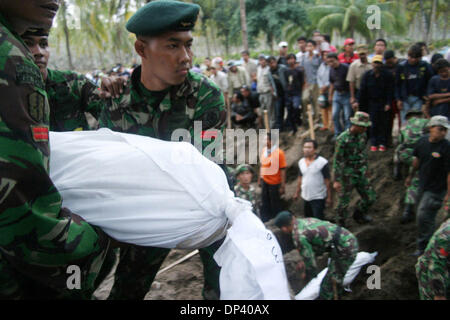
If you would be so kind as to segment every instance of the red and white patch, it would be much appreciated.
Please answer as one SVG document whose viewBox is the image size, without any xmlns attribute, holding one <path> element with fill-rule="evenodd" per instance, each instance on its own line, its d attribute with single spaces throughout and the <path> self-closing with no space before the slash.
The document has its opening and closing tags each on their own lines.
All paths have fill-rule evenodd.
<svg viewBox="0 0 450 320">
<path fill-rule="evenodd" d="M 33 140 L 37 142 L 42 142 L 49 141 L 49 128 L 46 126 L 34 126 L 31 128 L 32 132 Z"/>
<path fill-rule="evenodd" d="M 218 136 L 218 131 L 216 130 L 205 130 L 207 131 L 202 131 L 201 136 L 202 140 L 211 140 L 213 137 L 215 140 Z"/>
</svg>

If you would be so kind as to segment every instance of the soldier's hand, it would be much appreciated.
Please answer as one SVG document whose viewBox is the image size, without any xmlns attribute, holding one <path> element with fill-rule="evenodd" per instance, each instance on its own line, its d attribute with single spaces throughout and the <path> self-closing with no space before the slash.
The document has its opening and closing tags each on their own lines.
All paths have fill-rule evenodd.
<svg viewBox="0 0 450 320">
<path fill-rule="evenodd" d="M 434 300 L 447 300 L 445 296 L 434 296 Z"/>
<path fill-rule="evenodd" d="M 108 98 L 119 98 L 121 93 L 123 93 L 123 89 L 126 83 L 126 79 L 123 77 L 112 76 L 114 77 L 103 77 L 101 82 L 101 86 L 100 97 L 105 99 Z"/>
<path fill-rule="evenodd" d="M 390 106 L 388 104 L 387 106 L 386 104 L 385 109 L 386 112 L 390 110 Z"/>
<path fill-rule="evenodd" d="M 340 182 L 334 182 L 333 187 L 339 194 L 341 191 L 342 186 Z"/>
<path fill-rule="evenodd" d="M 410 187 L 411 185 L 412 178 L 409 176 L 408 176 L 405 181 L 405 185 L 406 187 Z"/>
</svg>

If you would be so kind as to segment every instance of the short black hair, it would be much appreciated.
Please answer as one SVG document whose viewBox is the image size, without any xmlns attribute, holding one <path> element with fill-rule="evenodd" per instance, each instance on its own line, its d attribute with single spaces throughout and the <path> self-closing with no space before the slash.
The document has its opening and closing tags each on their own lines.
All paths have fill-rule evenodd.
<svg viewBox="0 0 450 320">
<path fill-rule="evenodd" d="M 446 59 L 442 58 L 440 58 L 433 64 L 433 68 L 437 73 L 440 69 L 447 68 L 450 66 L 450 64 Z"/>
<path fill-rule="evenodd" d="M 415 44 L 411 46 L 408 51 L 408 56 L 409 56 L 413 58 L 421 58 L 422 56 L 422 49 L 421 45 L 417 44 Z"/>
<path fill-rule="evenodd" d="M 435 53 L 431 58 L 431 64 L 433 64 L 437 61 L 442 58 L 444 58 L 444 56 L 443 55 L 439 53 Z"/>
<path fill-rule="evenodd" d="M 271 56 L 266 60 L 269 62 L 273 61 L 277 61 L 276 57 L 275 56 Z"/>
<path fill-rule="evenodd" d="M 395 58 L 395 52 L 392 50 L 386 50 L 384 53 L 384 59 L 386 60 L 391 58 Z"/>
<path fill-rule="evenodd" d="M 310 39 L 306 41 L 308 42 L 306 43 L 310 43 L 314 46 L 316 46 L 316 41 L 315 41 L 311 39 Z"/>
<path fill-rule="evenodd" d="M 303 143 L 304 146 L 307 143 L 313 143 L 314 149 L 317 149 L 318 148 L 318 144 L 317 141 L 309 138 L 306 138 Z"/>
<path fill-rule="evenodd" d="M 323 36 L 326 42 L 330 43 L 331 39 L 330 35 L 328 34 L 324 34 Z"/>
<path fill-rule="evenodd" d="M 327 58 L 334 58 L 334 59 L 338 60 L 338 56 L 337 53 L 333 52 L 330 52 L 327 54 Z"/>
<path fill-rule="evenodd" d="M 425 42 L 419 41 L 421 42 L 416 42 L 415 44 L 421 47 L 421 48 L 425 46 L 426 47 L 427 46 Z"/>
<path fill-rule="evenodd" d="M 301 41 L 305 41 L 306 43 L 307 39 L 307 38 L 303 36 L 300 36 L 297 40 L 297 42 Z"/>
<path fill-rule="evenodd" d="M 244 99 L 243 95 L 239 92 L 238 92 L 236 93 L 235 93 L 237 98 L 238 98 L 241 102 L 245 100 Z"/>
<path fill-rule="evenodd" d="M 385 39 L 381 38 L 380 38 L 376 40 L 375 40 L 374 44 L 376 44 L 378 42 L 383 42 L 385 46 L 386 47 L 387 47 L 387 43 Z"/>
<path fill-rule="evenodd" d="M 287 55 L 286 60 L 292 59 L 292 58 L 296 60 L 296 55 L 292 53 L 291 53 Z"/>
<path fill-rule="evenodd" d="M 248 50 L 243 50 L 242 52 L 241 50 L 241 54 L 245 54 L 250 55 L 250 54 Z"/>
</svg>

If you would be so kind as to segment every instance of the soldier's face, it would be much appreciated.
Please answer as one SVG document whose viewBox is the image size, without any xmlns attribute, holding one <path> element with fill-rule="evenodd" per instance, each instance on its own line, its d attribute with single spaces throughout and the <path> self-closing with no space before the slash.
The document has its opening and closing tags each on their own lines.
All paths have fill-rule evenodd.
<svg viewBox="0 0 450 320">
<path fill-rule="evenodd" d="M 28 36 L 28 35 L 22 38 L 33 55 L 35 64 L 38 66 L 45 81 L 47 77 L 47 67 L 49 59 L 50 53 L 48 43 L 48 36 Z"/>
<path fill-rule="evenodd" d="M 147 37 L 137 40 L 144 43 L 142 52 L 137 51 L 141 55 L 143 63 L 143 72 L 148 73 L 153 78 L 158 80 L 162 86 L 166 88 L 174 85 L 178 85 L 184 82 L 191 67 L 193 55 L 192 48 L 193 38 L 190 31 L 185 31 L 181 32 L 171 31 L 155 37 Z"/>
<path fill-rule="evenodd" d="M 25 1 L 9 0 L 0 0 L 0 11 L 7 16 L 13 25 L 25 25 L 29 28 L 42 28 L 47 29 L 51 28 L 55 16 L 59 7 L 59 0 L 29 0 Z"/>
<path fill-rule="evenodd" d="M 242 184 L 246 184 L 247 185 L 251 183 L 252 177 L 252 173 L 249 171 L 245 171 L 240 174 L 239 173 L 238 179 Z"/>
</svg>

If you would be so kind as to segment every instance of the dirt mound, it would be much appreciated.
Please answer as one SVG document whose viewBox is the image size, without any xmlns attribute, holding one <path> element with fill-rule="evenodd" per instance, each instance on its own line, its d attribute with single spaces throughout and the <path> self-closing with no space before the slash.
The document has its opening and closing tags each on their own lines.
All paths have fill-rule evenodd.
<svg viewBox="0 0 450 320">
<path fill-rule="evenodd" d="M 414 223 L 403 225 L 399 222 L 403 207 L 404 187 L 402 181 L 393 181 L 392 176 L 392 162 L 393 150 L 389 148 L 388 152 L 369 152 L 369 168 L 371 172 L 371 182 L 377 194 L 377 201 L 368 213 L 375 219 L 370 225 L 359 225 L 349 218 L 346 227 L 357 236 L 361 251 L 372 252 L 379 252 L 374 264 L 380 267 L 381 273 L 381 289 L 368 290 L 366 282 L 369 276 L 365 266 L 351 285 L 352 293 L 345 293 L 344 299 L 418 299 L 417 281 L 415 275 L 415 264 L 417 259 L 408 255 L 415 250 L 416 228 Z M 203 285 L 203 267 L 197 254 L 188 260 L 157 276 L 146 299 L 202 299 L 201 293 Z M 290 209 L 296 216 L 303 217 L 303 204 L 301 200 L 292 201 L 292 197 L 295 192 L 298 173 L 298 161 L 302 154 L 302 140 L 299 132 L 295 138 L 282 133 L 280 146 L 285 151 L 287 164 L 287 179 L 286 194 L 283 201 L 284 209 Z M 300 258 L 290 239 L 284 237 L 270 221 L 267 226 L 274 231 L 283 249 L 287 274 L 293 295 L 299 292 L 306 283 L 299 278 L 295 268 Z M 316 139 L 319 144 L 319 153 L 331 162 L 334 149 L 334 145 L 331 141 L 332 137 L 331 133 L 317 132 Z M 164 268 L 190 252 L 183 250 L 172 250 L 162 267 Z M 110 276 L 99 289 L 101 299 L 105 299 L 112 283 Z M 350 205 L 352 211 L 360 197 L 355 190 Z M 318 257 L 318 264 L 321 269 L 326 266 L 327 256 Z M 325 212 L 327 220 L 334 219 L 333 210 L 328 207 Z M 442 214 L 437 219 L 437 224 L 443 220 Z M 334 205 L 338 204 L 335 198 Z"/>
</svg>

